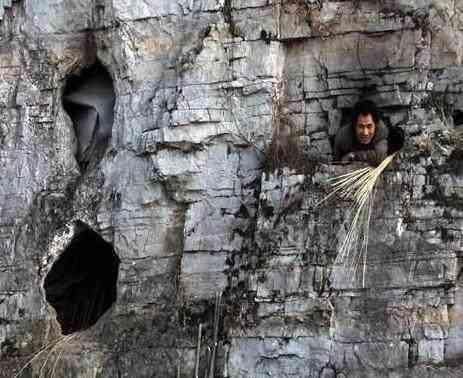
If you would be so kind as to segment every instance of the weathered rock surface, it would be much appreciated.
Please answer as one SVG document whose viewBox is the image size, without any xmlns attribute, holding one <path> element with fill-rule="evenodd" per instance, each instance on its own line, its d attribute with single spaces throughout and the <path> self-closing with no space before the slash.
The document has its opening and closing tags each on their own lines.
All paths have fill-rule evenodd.
<svg viewBox="0 0 463 378">
<path fill-rule="evenodd" d="M 463 120 L 463 4 L 460 0 L 368 1 L 290 0 L 286 1 L 198 0 L 157 1 L 97 0 L 0 0 L 0 355 L 0 376 L 12 377 L 22 368 L 21 377 L 194 377 L 197 358 L 200 376 L 234 377 L 463 377 L 463 285 L 461 276 L 463 245 L 463 145 L 461 135 Z M 332 166 L 331 139 L 348 117 L 352 105 L 362 96 L 376 100 L 387 124 L 403 128 L 407 143 L 379 184 L 372 223 L 365 281 L 334 263 L 346 216 L 346 204 L 338 201 L 315 207 L 327 192 L 326 178 L 353 168 Z M 60 340 L 61 329 L 53 307 L 46 302 L 43 284 L 50 269 L 74 235 L 74 222 L 83 222 L 112 245 L 120 260 L 116 303 L 90 328 Z M 111 138 L 89 165 L 78 165 L 79 145 L 71 118 L 65 111 L 62 98 L 69 78 L 100 62 L 114 81 L 115 101 Z M 215 310 L 216 293 L 223 293 L 219 312 Z M 198 356 L 197 342 L 200 323 L 202 334 Z"/>
</svg>

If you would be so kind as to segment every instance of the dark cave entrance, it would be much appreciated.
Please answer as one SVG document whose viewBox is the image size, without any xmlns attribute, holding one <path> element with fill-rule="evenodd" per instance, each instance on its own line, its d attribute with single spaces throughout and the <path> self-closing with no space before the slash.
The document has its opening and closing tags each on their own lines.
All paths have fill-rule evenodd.
<svg viewBox="0 0 463 378">
<path fill-rule="evenodd" d="M 405 133 L 402 128 L 401 128 L 397 126 L 390 126 L 389 128 L 388 145 L 388 155 L 392 155 L 391 154 L 399 151 L 403 148 L 405 141 Z"/>
<path fill-rule="evenodd" d="M 69 334 L 87 329 L 96 323 L 101 316 L 107 311 L 116 300 L 117 294 L 117 284 L 118 270 L 120 261 L 112 246 L 86 225 L 79 222 L 79 230 L 64 251 L 53 265 L 45 279 L 44 286 L 46 299 L 55 310 L 57 319 L 61 326 L 62 334 Z"/>
<path fill-rule="evenodd" d="M 463 111 L 457 109 L 453 112 L 452 116 L 455 128 L 456 127 L 463 127 Z"/>
<path fill-rule="evenodd" d="M 82 168 L 86 168 L 90 162 L 100 160 L 104 153 L 111 137 L 114 118 L 115 92 L 112 79 L 108 72 L 100 62 L 96 61 L 92 66 L 84 69 L 77 75 L 73 75 L 68 79 L 63 92 L 63 107 L 70 117 L 72 121 L 77 140 L 77 145 L 76 158 Z"/>
</svg>

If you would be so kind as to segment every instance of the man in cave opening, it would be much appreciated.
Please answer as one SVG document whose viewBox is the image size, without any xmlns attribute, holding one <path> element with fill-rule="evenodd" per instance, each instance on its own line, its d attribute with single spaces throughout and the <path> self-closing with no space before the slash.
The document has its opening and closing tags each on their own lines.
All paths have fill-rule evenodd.
<svg viewBox="0 0 463 378">
<path fill-rule="evenodd" d="M 369 100 L 364 100 L 356 104 L 353 110 L 352 119 L 351 123 L 341 128 L 336 135 L 335 139 L 334 148 L 335 161 L 349 162 L 354 161 L 362 161 L 374 166 L 378 165 L 387 157 L 389 148 L 388 147 L 389 130 L 380 118 L 378 110 L 375 103 Z"/>
</svg>

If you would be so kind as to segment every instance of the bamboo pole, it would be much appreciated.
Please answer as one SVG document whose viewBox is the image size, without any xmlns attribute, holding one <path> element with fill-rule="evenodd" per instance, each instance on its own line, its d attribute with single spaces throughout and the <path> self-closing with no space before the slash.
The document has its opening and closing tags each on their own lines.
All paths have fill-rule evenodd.
<svg viewBox="0 0 463 378">
<path fill-rule="evenodd" d="M 199 373 L 200 355 L 201 347 L 202 327 L 202 323 L 199 324 L 197 343 L 196 359 L 195 366 L 195 378 L 199 378 Z"/>
<path fill-rule="evenodd" d="M 218 341 L 218 334 L 220 317 L 221 303 L 222 293 L 217 291 L 215 299 L 214 323 L 213 346 L 212 345 L 211 359 L 209 373 L 209 378 L 213 378 L 214 376 L 215 370 L 215 366 L 216 352 Z"/>
</svg>

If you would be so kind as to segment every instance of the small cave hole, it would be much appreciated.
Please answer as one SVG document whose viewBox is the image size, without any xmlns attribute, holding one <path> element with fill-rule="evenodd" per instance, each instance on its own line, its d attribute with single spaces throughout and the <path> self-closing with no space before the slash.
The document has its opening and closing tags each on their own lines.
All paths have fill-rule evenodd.
<svg viewBox="0 0 463 378">
<path fill-rule="evenodd" d="M 459 110 L 455 110 L 452 115 L 453 120 L 455 128 L 456 127 L 463 127 L 463 111 Z"/>
<path fill-rule="evenodd" d="M 119 265 L 120 261 L 112 246 L 101 237 L 97 233 L 81 222 L 76 225 L 76 234 L 54 264 L 44 280 L 44 287 L 46 299 L 56 312 L 56 317 L 60 325 L 63 336 L 69 334 L 87 329 L 96 323 L 101 316 L 109 309 L 116 300 L 117 294 L 117 282 Z"/>
<path fill-rule="evenodd" d="M 77 145 L 76 158 L 82 168 L 85 168 L 92 162 L 100 160 L 106 149 L 111 136 L 114 117 L 115 93 L 112 78 L 102 64 L 97 61 L 93 65 L 82 70 L 79 74 L 73 75 L 68 79 L 64 88 L 62 102 L 65 110 L 72 120 L 77 140 Z"/>
<path fill-rule="evenodd" d="M 402 149 L 404 145 L 405 141 L 405 134 L 403 129 L 397 126 L 390 126 L 389 128 L 388 143 L 388 154 L 390 155 Z"/>
</svg>

